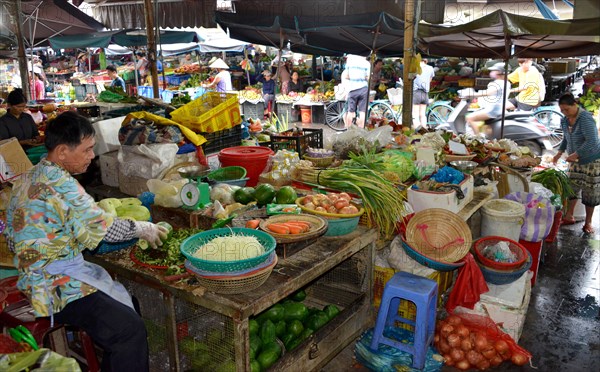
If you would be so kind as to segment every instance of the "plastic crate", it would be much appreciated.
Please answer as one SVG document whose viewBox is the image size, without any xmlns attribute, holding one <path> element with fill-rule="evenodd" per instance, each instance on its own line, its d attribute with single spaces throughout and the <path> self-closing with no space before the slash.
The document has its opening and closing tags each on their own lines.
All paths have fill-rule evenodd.
<svg viewBox="0 0 600 372">
<path fill-rule="evenodd" d="M 169 75 L 165 76 L 166 82 L 170 85 L 174 85 L 178 86 L 182 83 L 190 78 L 192 76 L 189 74 L 184 74 L 182 75 Z"/>
<path fill-rule="evenodd" d="M 300 136 L 271 135 L 269 145 L 274 152 L 283 149 L 297 152 L 301 158 L 308 148 L 323 148 L 323 129 L 311 129 L 307 128 L 303 129 L 304 134 Z M 291 129 L 281 133 L 291 133 L 295 130 Z"/>
<path fill-rule="evenodd" d="M 210 133 L 234 127 L 242 122 L 237 94 L 232 94 L 213 92 L 209 92 L 197 99 L 175 110 L 171 114 L 173 120 L 197 132 L 203 132 Z"/>
<path fill-rule="evenodd" d="M 264 104 L 263 102 L 259 102 L 255 104 L 254 104 L 250 102 L 245 102 L 240 106 L 242 106 L 242 110 L 244 117 L 246 120 L 251 119 L 262 119 L 264 116 Z"/>
<path fill-rule="evenodd" d="M 281 119 L 286 121 L 290 123 L 297 122 L 299 115 L 299 110 L 294 109 L 293 105 L 290 103 L 286 103 L 278 102 L 276 106 L 277 110 L 277 116 Z"/>
<path fill-rule="evenodd" d="M 240 146 L 242 142 L 242 128 L 239 124 L 231 128 L 220 131 L 211 133 L 201 133 L 208 141 L 202 145 L 203 152 L 206 154 L 216 153 L 225 148 L 232 147 Z"/>
</svg>

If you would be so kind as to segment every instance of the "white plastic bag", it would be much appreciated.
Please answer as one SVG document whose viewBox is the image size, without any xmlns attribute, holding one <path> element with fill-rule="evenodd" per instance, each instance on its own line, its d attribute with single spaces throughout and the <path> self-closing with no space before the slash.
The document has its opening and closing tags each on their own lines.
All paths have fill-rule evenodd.
<svg viewBox="0 0 600 372">
<path fill-rule="evenodd" d="M 131 146 L 122 146 L 119 150 L 118 156 L 119 168 L 122 173 L 126 176 L 135 176 L 147 179 L 157 178 L 164 170 L 172 166 L 174 162 L 175 156 L 178 150 L 178 145 L 170 143 L 163 144 L 155 144 Z"/>
</svg>

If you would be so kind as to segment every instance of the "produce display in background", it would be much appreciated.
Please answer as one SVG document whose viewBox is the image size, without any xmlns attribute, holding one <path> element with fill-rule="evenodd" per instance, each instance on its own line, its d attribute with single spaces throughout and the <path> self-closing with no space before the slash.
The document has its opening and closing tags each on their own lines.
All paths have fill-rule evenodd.
<svg viewBox="0 0 600 372">
<path fill-rule="evenodd" d="M 98 206 L 108 213 L 116 217 L 132 219 L 138 221 L 150 221 L 150 212 L 142 203 L 139 199 L 130 197 L 132 198 L 124 198 L 120 199 L 114 198 L 106 198 L 98 202 Z"/>
<path fill-rule="evenodd" d="M 475 315 L 450 315 L 445 319 L 437 322 L 434 340 L 434 346 L 444 358 L 445 364 L 463 370 L 474 368 L 484 370 L 498 366 L 505 361 L 510 361 L 515 364 L 521 366 L 530 361 L 531 355 L 524 349 L 518 346 L 511 337 L 499 330 L 491 319 Z"/>
<path fill-rule="evenodd" d="M 201 71 L 201 67 L 197 64 L 189 64 L 187 65 L 183 65 L 179 67 L 174 69 L 174 73 L 177 74 L 185 74 L 198 73 Z"/>
<path fill-rule="evenodd" d="M 300 290 L 249 320 L 250 350 L 251 371 L 265 371 L 273 365 L 281 356 L 283 352 L 281 344 L 288 352 L 298 347 L 304 341 L 338 315 L 341 310 L 334 304 L 327 305 L 321 309 L 313 307 L 309 307 L 303 303 L 307 297 L 304 290 Z"/>
<path fill-rule="evenodd" d="M 590 112 L 596 117 L 600 111 L 600 84 L 598 85 L 591 85 L 587 90 L 585 94 L 579 98 L 579 103 L 583 106 L 585 110 Z M 600 80 L 600 77 L 597 79 Z"/>
<path fill-rule="evenodd" d="M 568 177 L 565 172 L 550 168 L 548 168 L 541 171 L 533 173 L 530 181 L 539 183 L 556 195 L 560 195 L 563 205 L 565 205 L 571 197 L 576 196 L 572 188 Z"/>
<path fill-rule="evenodd" d="M 137 99 L 126 94 L 121 87 L 106 87 L 106 90 L 102 91 L 96 98 L 99 102 L 124 103 L 137 103 Z"/>
</svg>

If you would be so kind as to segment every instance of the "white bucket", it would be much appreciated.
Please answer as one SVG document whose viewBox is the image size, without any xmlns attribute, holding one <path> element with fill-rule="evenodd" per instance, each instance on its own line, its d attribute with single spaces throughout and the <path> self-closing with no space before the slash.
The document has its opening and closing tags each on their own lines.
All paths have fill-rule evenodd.
<svg viewBox="0 0 600 372">
<path fill-rule="evenodd" d="M 501 199 L 493 199 L 485 203 L 481 209 L 481 237 L 492 236 L 499 236 L 518 241 L 521 232 L 521 228 L 524 221 L 525 211 L 525 206 L 517 202 Z"/>
</svg>

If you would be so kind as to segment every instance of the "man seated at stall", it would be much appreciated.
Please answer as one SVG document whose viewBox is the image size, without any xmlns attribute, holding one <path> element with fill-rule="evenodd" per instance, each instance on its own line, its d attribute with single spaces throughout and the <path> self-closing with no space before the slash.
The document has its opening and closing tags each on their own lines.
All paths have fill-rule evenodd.
<svg viewBox="0 0 600 372">
<path fill-rule="evenodd" d="M 275 95 L 275 82 L 272 78 L 272 73 L 268 70 L 264 70 L 261 75 L 256 79 L 263 84 L 262 88 L 263 92 L 264 108 L 265 106 L 264 113 L 265 117 L 270 116 L 273 110 Z"/>
<path fill-rule="evenodd" d="M 120 87 L 125 93 L 126 89 L 126 85 L 124 80 L 119 76 L 117 72 L 117 68 L 113 65 L 108 65 L 106 68 L 108 76 L 112 79 L 110 86 L 111 87 Z"/>
</svg>

